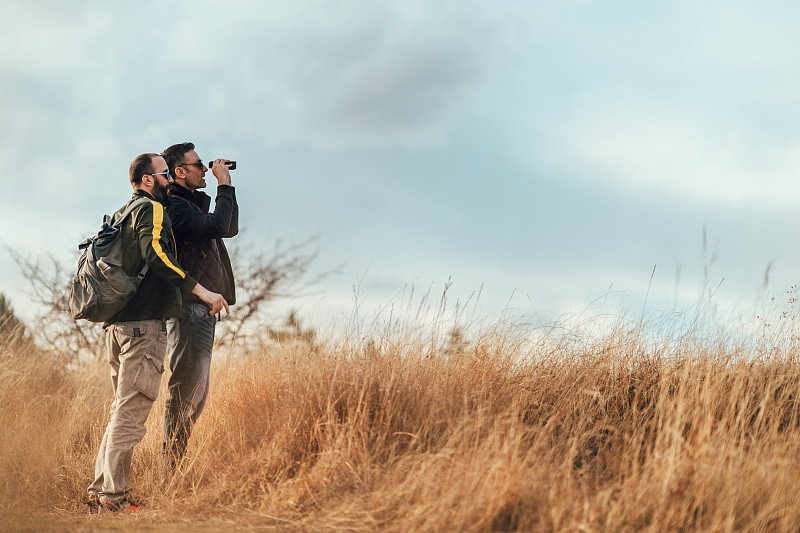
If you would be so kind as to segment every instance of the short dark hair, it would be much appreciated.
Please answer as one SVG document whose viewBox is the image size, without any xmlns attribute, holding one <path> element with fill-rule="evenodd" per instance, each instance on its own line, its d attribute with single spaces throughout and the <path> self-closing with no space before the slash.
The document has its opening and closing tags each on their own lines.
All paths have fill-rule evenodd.
<svg viewBox="0 0 800 533">
<path fill-rule="evenodd" d="M 164 150 L 161 155 L 163 156 L 168 166 L 171 175 L 175 177 L 175 169 L 184 163 L 184 157 L 187 152 L 195 149 L 195 145 L 190 142 L 186 142 L 173 145 Z"/>
<path fill-rule="evenodd" d="M 135 158 L 130 167 L 129 172 L 130 183 L 136 187 L 140 184 L 143 176 L 154 172 L 152 161 L 154 157 L 159 157 L 159 154 L 151 153 L 144 153 Z"/>
</svg>

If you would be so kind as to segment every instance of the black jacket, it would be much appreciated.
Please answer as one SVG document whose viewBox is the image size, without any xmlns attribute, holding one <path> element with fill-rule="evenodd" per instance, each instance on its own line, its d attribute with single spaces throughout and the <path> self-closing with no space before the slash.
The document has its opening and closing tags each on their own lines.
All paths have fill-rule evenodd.
<svg viewBox="0 0 800 533">
<path fill-rule="evenodd" d="M 209 213 L 211 197 L 200 191 L 192 192 L 182 186 L 172 183 L 169 188 L 171 203 L 167 208 L 177 243 L 177 255 L 180 265 L 195 279 L 207 289 L 221 294 L 229 304 L 235 304 L 235 292 L 234 279 L 230 259 L 222 239 L 233 237 L 238 234 L 238 206 L 233 185 L 218 185 L 214 213 Z M 194 294 L 182 293 L 184 303 L 201 301 Z"/>
<path fill-rule="evenodd" d="M 182 269 L 176 256 L 176 245 L 171 226 L 170 217 L 162 205 L 146 192 L 136 189 L 130 201 L 113 215 L 115 220 L 130 203 L 140 198 L 146 198 L 150 200 L 135 209 L 122 226 L 123 260 L 123 267 L 127 274 L 135 277 L 147 263 L 149 269 L 129 304 L 105 323 L 107 324 L 139 320 L 174 318 L 181 316 L 181 293 L 190 294 L 197 282 Z"/>
</svg>

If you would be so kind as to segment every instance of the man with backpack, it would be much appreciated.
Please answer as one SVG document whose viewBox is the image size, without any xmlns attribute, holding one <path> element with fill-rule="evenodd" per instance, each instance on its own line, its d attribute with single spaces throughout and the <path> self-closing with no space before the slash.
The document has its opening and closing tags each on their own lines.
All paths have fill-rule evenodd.
<svg viewBox="0 0 800 533">
<path fill-rule="evenodd" d="M 229 304 L 235 304 L 234 279 L 230 260 L 222 239 L 238 235 L 238 208 L 234 188 L 231 183 L 230 169 L 235 168 L 235 162 L 221 159 L 214 160 L 211 170 L 218 183 L 214 209 L 210 212 L 211 197 L 198 190 L 206 186 L 205 174 L 208 169 L 195 150 L 195 144 L 187 142 L 170 146 L 163 153 L 174 181 L 169 188 L 171 202 L 168 208 L 177 242 L 178 259 L 187 272 L 212 290 L 221 293 Z M 180 336 L 176 345 L 169 353 L 170 376 L 163 423 L 164 438 L 163 451 L 165 466 L 170 474 L 184 455 L 193 426 L 204 409 L 209 391 L 211 360 L 216 320 L 208 305 L 195 296 L 184 291 Z"/>
<path fill-rule="evenodd" d="M 129 477 L 133 450 L 146 433 L 145 423 L 158 393 L 167 345 L 177 335 L 177 321 L 181 313 L 181 292 L 194 295 L 207 304 L 211 315 L 229 307 L 223 296 L 208 290 L 185 272 L 178 263 L 170 219 L 164 208 L 169 202 L 167 187 L 172 181 L 166 162 L 161 155 L 149 153 L 138 156 L 130 166 L 129 176 L 134 192 L 131 200 L 113 216 L 116 221 L 133 202 L 138 204 L 122 222 L 120 238 L 122 243 L 122 266 L 129 276 L 146 271 L 129 303 L 105 322 L 107 356 L 110 365 L 114 400 L 111 406 L 111 416 L 101 443 L 95 466 L 95 479 L 88 489 L 90 510 L 98 510 L 132 512 L 140 507 L 130 501 Z"/>
</svg>

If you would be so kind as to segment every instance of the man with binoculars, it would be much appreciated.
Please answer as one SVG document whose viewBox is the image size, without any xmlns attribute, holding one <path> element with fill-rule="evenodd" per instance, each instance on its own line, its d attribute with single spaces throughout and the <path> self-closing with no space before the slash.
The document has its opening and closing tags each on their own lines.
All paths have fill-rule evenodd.
<svg viewBox="0 0 800 533">
<path fill-rule="evenodd" d="M 238 207 L 229 171 L 235 168 L 235 161 L 217 159 L 208 164 L 218 184 L 214 210 L 210 212 L 211 197 L 198 190 L 206 187 L 205 173 L 209 170 L 197 153 L 193 143 L 187 142 L 171 146 L 162 153 L 174 181 L 169 187 L 170 205 L 166 208 L 171 219 L 177 247 L 177 259 L 183 269 L 210 290 L 220 293 L 228 304 L 235 304 L 234 280 L 230 260 L 222 239 L 234 237 L 238 232 Z M 183 456 L 194 424 L 204 409 L 209 389 L 211 359 L 216 318 L 205 303 L 189 293 L 182 294 L 183 302 L 179 339 L 176 345 L 168 348 L 168 359 L 171 372 L 163 422 L 164 437 L 163 450 L 165 465 L 169 475 Z"/>
</svg>

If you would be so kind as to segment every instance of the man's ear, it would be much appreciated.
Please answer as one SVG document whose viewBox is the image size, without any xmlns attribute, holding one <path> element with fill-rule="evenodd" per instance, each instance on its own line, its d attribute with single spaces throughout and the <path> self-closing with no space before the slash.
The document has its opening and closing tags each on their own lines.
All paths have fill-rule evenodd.
<svg viewBox="0 0 800 533">
<path fill-rule="evenodd" d="M 150 174 L 144 174 L 142 177 L 142 184 L 143 184 L 148 187 L 152 187 L 154 184 L 154 178 L 155 177 Z"/>
<path fill-rule="evenodd" d="M 184 168 L 180 166 L 176 166 L 174 170 L 175 171 L 171 173 L 173 177 L 173 180 L 177 181 L 178 178 L 185 179 L 185 170 Z"/>
</svg>

